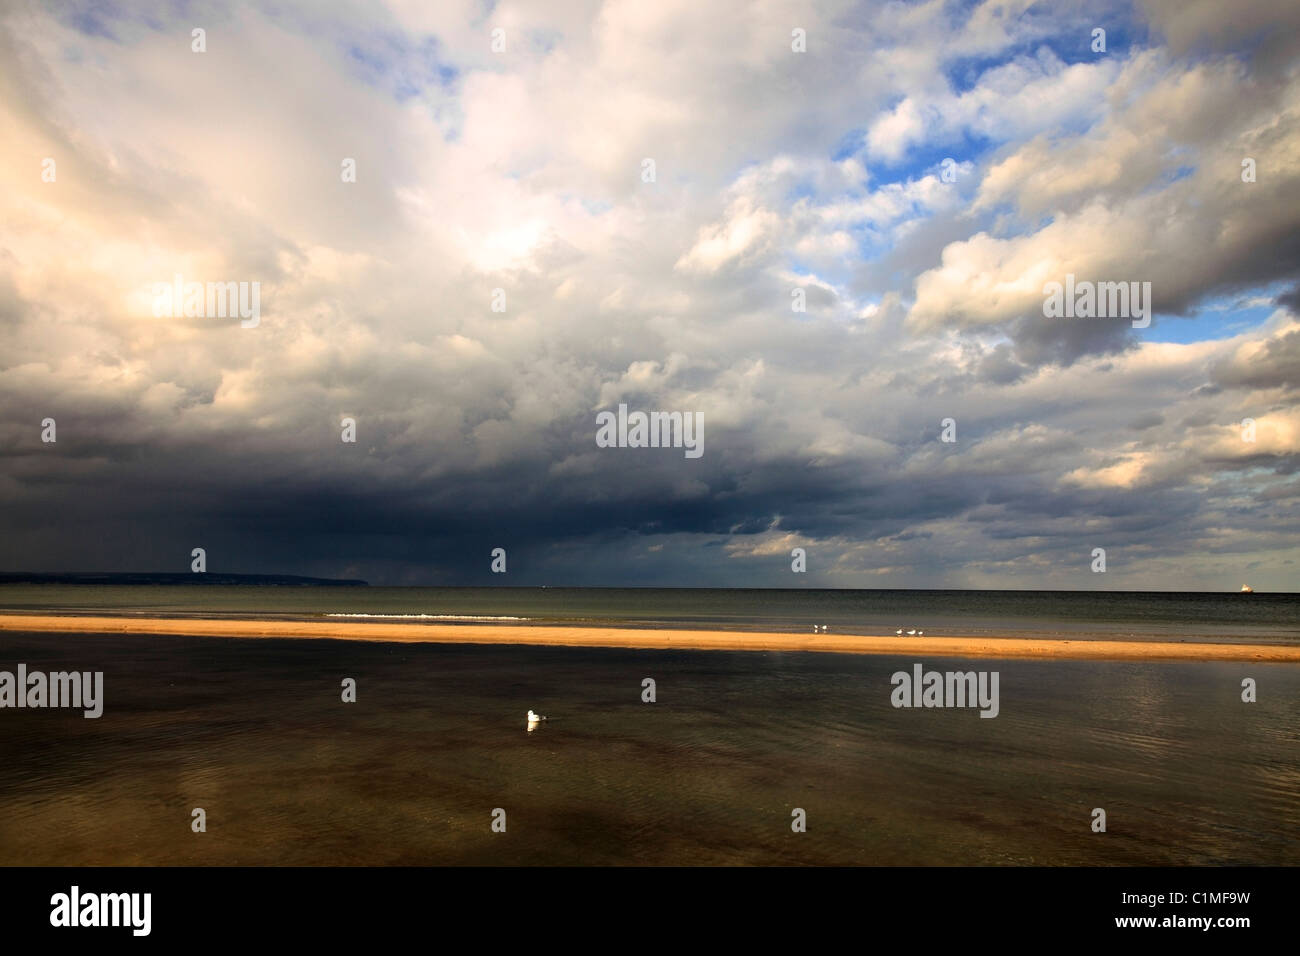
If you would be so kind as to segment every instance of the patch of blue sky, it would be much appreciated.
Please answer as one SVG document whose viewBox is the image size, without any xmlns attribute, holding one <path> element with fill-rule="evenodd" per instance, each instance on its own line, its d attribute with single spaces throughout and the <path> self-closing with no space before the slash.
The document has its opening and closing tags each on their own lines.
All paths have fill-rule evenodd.
<svg viewBox="0 0 1300 956">
<path fill-rule="evenodd" d="M 1093 51 L 1093 28 L 1105 29 L 1107 53 L 1126 50 L 1134 44 L 1145 45 L 1149 42 L 1149 31 L 1146 24 L 1135 18 L 1131 3 L 1126 0 L 1090 3 L 1085 9 L 1063 11 L 1057 3 L 1033 6 L 1010 18 L 1012 42 L 995 53 L 954 58 L 943 66 L 943 72 L 954 92 L 964 93 L 975 87 L 983 73 L 1022 56 L 1036 56 L 1039 49 L 1046 47 L 1066 65 L 1093 61 L 1104 54 Z M 949 6 L 948 13 L 954 23 L 964 23 L 983 0 L 961 0 Z"/>
<path fill-rule="evenodd" d="M 1142 338 L 1152 341 L 1185 344 L 1229 338 L 1262 326 L 1277 309 L 1274 299 L 1284 288 L 1283 284 L 1208 300 L 1199 305 L 1195 313 L 1187 316 L 1156 314 L 1150 328 L 1136 331 Z"/>
<path fill-rule="evenodd" d="M 942 137 L 925 137 L 922 141 L 914 143 L 896 160 L 892 161 L 876 157 L 864 161 L 875 177 L 882 173 L 890 180 L 914 180 L 923 178 L 927 175 L 937 175 L 941 163 L 948 158 L 953 158 L 959 165 L 969 161 L 975 162 L 990 149 L 996 145 L 992 139 L 964 128 Z"/>
<path fill-rule="evenodd" d="M 933 172 L 944 159 L 952 157 L 958 164 L 976 160 L 987 151 L 999 144 L 990 137 L 967 128 L 945 131 L 938 135 L 927 133 L 921 141 L 910 143 L 897 159 L 869 155 L 867 151 L 867 129 L 855 128 L 841 137 L 830 157 L 836 163 L 855 156 L 871 173 L 873 179 L 886 178 L 891 180 L 917 178 Z M 886 116 L 897 106 L 900 99 L 879 112 L 877 119 Z"/>
<path fill-rule="evenodd" d="M 118 42 L 119 38 L 110 25 L 113 21 L 123 21 L 126 17 L 126 11 L 122 6 L 103 0 L 83 0 L 64 5 L 56 4 L 52 11 L 61 22 L 84 35 L 104 38 Z"/>
<path fill-rule="evenodd" d="M 821 263 L 815 268 L 800 259 L 796 254 L 786 256 L 784 264 L 785 270 L 793 275 L 797 281 L 803 280 L 804 287 L 809 288 L 813 284 L 828 284 L 842 288 L 851 278 L 853 273 L 852 262 L 835 263 Z"/>
<path fill-rule="evenodd" d="M 1162 188 L 1189 177 L 1196 172 L 1196 166 L 1182 165 L 1175 168 L 1164 171 L 1161 176 L 1159 182 L 1159 188 Z"/>
<path fill-rule="evenodd" d="M 798 277 L 811 278 L 841 287 L 847 287 L 863 264 L 864 259 L 854 251 L 838 257 L 821 257 L 815 266 L 810 264 L 797 253 L 792 251 L 784 255 L 782 263 L 784 270 Z"/>
<path fill-rule="evenodd" d="M 1145 47 L 1149 45 L 1150 37 L 1145 25 L 1136 22 L 1130 17 L 1114 17 L 1105 13 L 1092 12 L 1078 21 L 1080 29 L 1068 36 L 1059 36 L 1045 44 L 1067 65 L 1094 62 L 1105 56 L 1125 56 L 1132 47 Z M 1105 30 L 1105 51 L 1093 51 L 1094 38 L 1093 31 L 1097 29 Z"/>
<path fill-rule="evenodd" d="M 386 33 L 351 39 L 344 50 L 358 78 L 368 85 L 388 91 L 398 102 L 405 102 L 432 89 L 445 90 L 454 87 L 460 75 L 458 70 L 440 57 L 440 44 L 436 37 L 426 37 L 416 42 L 401 33 Z"/>
<path fill-rule="evenodd" d="M 958 94 L 967 93 L 979 85 L 979 81 L 988 70 L 1001 66 L 1017 55 L 1031 53 L 1032 49 L 1029 44 L 1025 44 L 1025 48 L 1014 48 L 1008 52 L 1013 55 L 983 56 L 963 57 L 948 61 L 944 66 L 942 71 L 952 91 Z"/>
<path fill-rule="evenodd" d="M 804 179 L 796 181 L 785 193 L 783 198 L 792 205 L 802 200 L 818 200 L 821 196 L 816 184 L 810 180 Z"/>
<path fill-rule="evenodd" d="M 854 157 L 862 151 L 867 131 L 866 127 L 851 129 L 843 135 L 831 153 L 831 159 L 836 163 Z"/>
<path fill-rule="evenodd" d="M 893 229 L 883 228 L 875 224 L 866 223 L 848 226 L 845 230 L 853 239 L 856 252 L 855 260 L 859 262 L 869 262 L 878 260 L 892 251 L 894 244 Z"/>
</svg>

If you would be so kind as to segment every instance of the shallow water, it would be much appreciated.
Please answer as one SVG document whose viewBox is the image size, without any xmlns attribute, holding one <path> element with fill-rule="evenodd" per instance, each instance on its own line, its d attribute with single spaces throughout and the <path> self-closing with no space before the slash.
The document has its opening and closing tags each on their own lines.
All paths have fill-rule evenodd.
<svg viewBox="0 0 1300 956">
<path fill-rule="evenodd" d="M 0 709 L 0 864 L 1300 864 L 1300 669 L 1291 665 L 928 660 L 926 669 L 999 671 L 1000 716 L 984 720 L 972 709 L 894 709 L 889 675 L 912 667 L 913 658 L 765 652 L 699 652 L 0 633 L 0 669 L 105 671 L 105 716 L 95 721 L 69 711 Z M 552 718 L 530 735 L 522 718 L 530 707 Z M 1239 701 L 1244 676 L 1258 680 L 1259 702 Z M 339 700 L 344 676 L 358 680 L 358 703 Z M 1091 833 L 1092 808 L 1107 810 L 1108 833 Z M 207 810 L 207 833 L 190 832 L 194 807 Z M 791 810 L 807 810 L 807 833 L 791 832 Z M 506 809 L 506 833 L 490 832 L 492 810 Z M 656 680 L 657 703 L 640 701 L 645 677 Z"/>
<path fill-rule="evenodd" d="M 645 626 L 810 632 L 813 624 L 828 626 L 828 634 L 891 634 L 898 629 L 920 628 L 928 635 L 1114 637 L 1142 637 L 1159 639 L 1300 643 L 1300 594 L 1271 594 L 1055 591 L 842 590 L 598 588 L 427 588 L 180 586 L 0 585 L 0 610 L 317 617 L 330 614 L 417 616 L 482 622 L 485 618 L 517 623 L 634 624 Z"/>
</svg>

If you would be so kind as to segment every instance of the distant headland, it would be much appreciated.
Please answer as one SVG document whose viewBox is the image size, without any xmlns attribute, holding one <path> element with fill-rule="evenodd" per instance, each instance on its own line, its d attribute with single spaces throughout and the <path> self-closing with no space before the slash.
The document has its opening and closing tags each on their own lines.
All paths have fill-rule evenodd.
<svg viewBox="0 0 1300 956">
<path fill-rule="evenodd" d="M 365 580 L 321 578 L 292 575 L 238 574 L 213 572 L 58 572 L 52 573 L 0 572 L 0 584 L 76 584 L 80 585 L 193 586 L 243 585 L 280 587 L 303 586 L 337 586 L 364 587 L 369 585 Z"/>
</svg>

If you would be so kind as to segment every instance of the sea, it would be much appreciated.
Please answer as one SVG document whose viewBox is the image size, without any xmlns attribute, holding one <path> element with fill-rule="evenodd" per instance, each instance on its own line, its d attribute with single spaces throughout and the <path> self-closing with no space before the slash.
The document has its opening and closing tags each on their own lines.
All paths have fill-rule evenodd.
<svg viewBox="0 0 1300 956">
<path fill-rule="evenodd" d="M 103 671 L 104 716 L 87 720 L 79 710 L 0 708 L 0 865 L 593 865 L 604 866 L 1295 865 L 1300 863 L 1300 666 L 1232 662 L 931 659 L 900 649 L 897 656 L 761 651 L 689 651 L 193 637 L 178 619 L 176 636 L 0 632 L 0 671 Z M 171 587 L 0 586 L 0 611 L 240 616 L 421 615 L 474 627 L 479 620 L 801 631 L 825 624 L 829 633 L 891 633 L 900 626 L 934 633 L 1295 643 L 1300 637 L 1298 595 L 1057 592 Z M 998 673 L 1000 702 L 993 720 L 970 708 L 899 708 L 892 702 L 893 676 L 915 667 Z M 529 729 L 524 715 L 531 709 L 549 718 Z M 344 702 L 344 682 L 355 682 L 355 701 Z"/>
<path fill-rule="evenodd" d="M 0 584 L 0 612 L 9 611 L 183 616 L 391 619 L 472 625 L 494 623 L 809 632 L 814 625 L 827 628 L 827 634 L 879 635 L 915 629 L 930 635 L 1060 637 L 1072 639 L 1143 639 L 1259 643 L 1300 643 L 1300 593 L 779 589 L 488 587 L 453 588 L 409 587 L 108 586 Z"/>
</svg>

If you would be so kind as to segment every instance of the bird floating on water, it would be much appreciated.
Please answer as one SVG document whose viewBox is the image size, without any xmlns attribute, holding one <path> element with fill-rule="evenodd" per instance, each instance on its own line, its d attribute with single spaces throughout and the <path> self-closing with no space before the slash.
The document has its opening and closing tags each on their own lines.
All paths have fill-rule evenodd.
<svg viewBox="0 0 1300 956">
<path fill-rule="evenodd" d="M 547 717 L 536 714 L 533 710 L 529 709 L 527 713 L 527 728 L 529 732 L 533 731 L 541 721 L 547 720 Z"/>
</svg>

